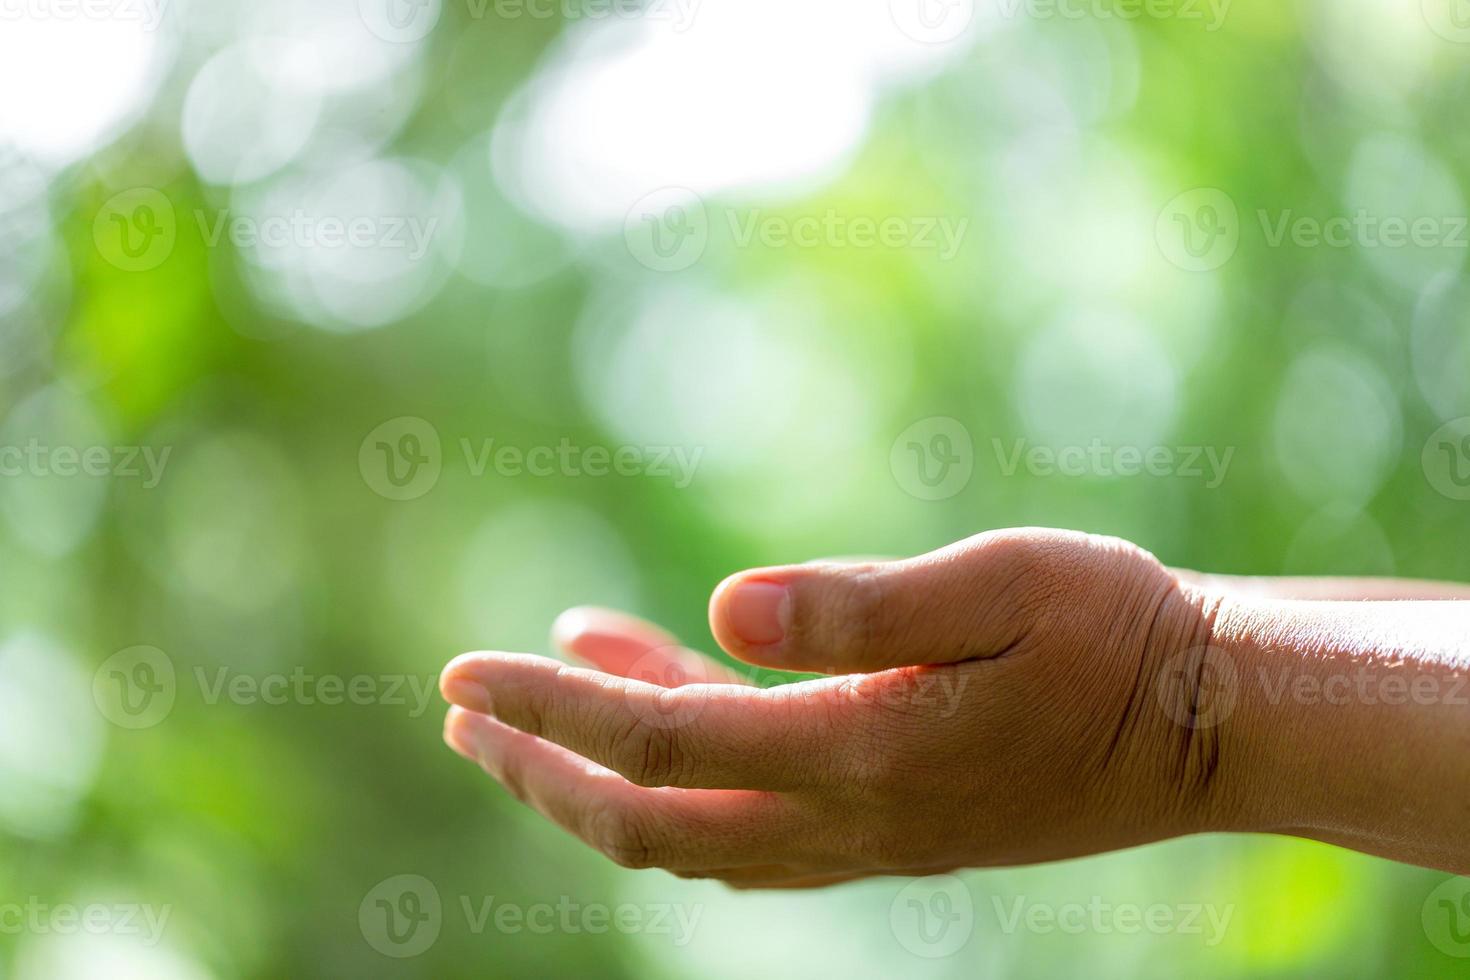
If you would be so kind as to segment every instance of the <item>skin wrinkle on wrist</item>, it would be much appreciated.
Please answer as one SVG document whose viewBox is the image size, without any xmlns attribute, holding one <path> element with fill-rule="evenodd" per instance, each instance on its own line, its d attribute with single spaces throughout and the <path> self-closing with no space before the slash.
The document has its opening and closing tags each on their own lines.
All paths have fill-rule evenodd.
<svg viewBox="0 0 1470 980">
<path fill-rule="evenodd" d="M 1221 769 L 1224 762 L 1220 733 L 1201 726 L 1180 726 L 1183 738 L 1177 790 L 1186 801 L 1186 809 L 1197 826 L 1207 826 L 1218 819 L 1221 795 L 1228 795 L 1227 782 L 1229 774 Z M 1210 648 L 1214 617 L 1218 607 L 1214 597 L 1176 582 L 1168 591 L 1161 602 L 1161 611 L 1171 606 L 1182 607 L 1177 637 L 1160 638 L 1160 649 L 1164 651 L 1184 651 L 1184 656 L 1190 656 L 1192 651 L 1202 652 Z M 1199 673 L 1196 668 L 1189 695 L 1191 705 L 1198 703 Z M 1152 689 L 1158 682 L 1152 677 L 1147 682 Z M 1171 664 L 1179 654 L 1170 652 Z"/>
</svg>

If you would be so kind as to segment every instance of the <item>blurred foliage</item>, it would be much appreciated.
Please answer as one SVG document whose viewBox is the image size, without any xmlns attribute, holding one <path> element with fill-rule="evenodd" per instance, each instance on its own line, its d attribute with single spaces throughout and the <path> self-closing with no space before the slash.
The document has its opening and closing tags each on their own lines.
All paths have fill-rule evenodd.
<svg viewBox="0 0 1470 980">
<path fill-rule="evenodd" d="M 0 443 L 168 448 L 161 481 L 25 473 L 0 480 L 0 664 L 8 664 L 0 776 L 0 875 L 8 902 L 146 901 L 172 910 L 160 947 L 89 945 L 90 937 L 0 932 L 1 976 L 812 976 L 1444 976 L 1464 970 L 1425 937 L 1420 908 L 1443 876 L 1290 839 L 1196 838 L 1056 867 L 965 873 L 979 921 L 965 949 L 945 960 L 914 957 L 890 930 L 890 907 L 903 883 L 882 881 L 815 895 L 740 895 L 655 872 L 622 872 L 518 805 L 441 745 L 439 701 L 413 702 L 452 654 L 485 647 L 546 651 L 550 617 L 574 603 L 619 604 L 711 649 L 703 612 L 711 587 L 734 569 L 825 555 L 918 553 L 991 526 L 1058 525 L 1130 537 L 1172 564 L 1224 572 L 1378 574 L 1470 580 L 1462 502 L 1437 491 L 1420 451 L 1439 426 L 1470 411 L 1470 348 L 1462 306 L 1435 314 L 1435 296 L 1457 297 L 1464 250 L 1270 246 L 1266 227 L 1281 216 L 1465 216 L 1467 51 L 1405 5 L 1382 0 L 1231 5 L 1218 31 L 1184 19 L 1017 16 L 977 24 L 910 73 L 884 78 L 858 141 L 775 191 L 757 180 L 701 189 L 711 240 L 699 262 L 669 273 L 643 267 L 620 222 L 564 228 L 494 190 L 486 133 L 534 101 L 536 72 L 611 45 L 603 21 L 484 16 L 448 3 L 432 33 L 317 121 L 314 139 L 254 181 L 204 180 L 184 122 L 191 81 L 246 21 L 198 3 L 183 8 L 165 72 L 124 129 L 46 174 L 44 265 L 0 269 L 0 286 L 17 288 L 0 344 Z M 207 221 L 303 174 L 335 184 L 362 159 L 412 159 L 454 179 L 430 278 L 404 277 L 402 314 L 357 330 L 320 305 L 377 293 L 374 278 L 294 281 L 310 263 L 289 250 L 275 260 L 208 238 Z M 1004 932 L 993 910 L 1020 895 L 1033 902 L 1211 903 L 1234 913 L 1217 946 L 1197 936 Z M 659 934 L 475 932 L 464 913 L 492 895 L 498 903 L 680 903 L 703 913 L 688 947 Z M 742 246 L 731 229 L 753 211 L 782 222 L 823 215 L 969 220 L 954 260 L 917 248 Z M 503 446 L 677 446 L 703 454 L 694 479 L 476 473 L 459 440 Z M 1231 449 L 1226 477 L 1004 474 L 1000 447 L 1085 445 L 1095 437 L 1110 445 Z M 380 882 L 408 873 L 432 881 L 445 907 L 438 941 L 414 958 L 384 957 L 367 939 L 358 912 Z M 93 705 L 94 670 L 138 644 L 164 651 L 178 678 L 173 710 L 138 731 L 116 725 Z M 240 703 L 207 695 L 219 673 L 396 678 L 409 704 Z M 958 419 L 972 440 L 973 477 L 947 500 L 922 500 L 890 455 L 901 432 L 935 416 Z M 442 442 L 440 479 L 415 500 L 390 500 L 359 454 L 377 426 L 404 416 L 428 421 Z M 178 240 L 154 268 L 122 269 L 99 242 L 96 221 L 117 193 L 154 187 L 172 204 Z M 1238 207 L 1239 247 L 1227 263 L 1194 271 L 1169 262 L 1168 202 L 1195 188 L 1220 188 Z M 767 27 L 781 54 L 738 52 L 762 80 L 831 84 L 841 38 L 799 35 L 779 18 Z M 629 101 L 656 115 L 671 91 L 749 85 L 751 80 L 669 76 Z M 244 114 L 219 152 L 269 148 L 277 134 Z M 779 158 L 781 135 L 756 127 L 733 136 Z M 284 115 L 307 96 L 282 89 L 249 94 Z"/>
</svg>

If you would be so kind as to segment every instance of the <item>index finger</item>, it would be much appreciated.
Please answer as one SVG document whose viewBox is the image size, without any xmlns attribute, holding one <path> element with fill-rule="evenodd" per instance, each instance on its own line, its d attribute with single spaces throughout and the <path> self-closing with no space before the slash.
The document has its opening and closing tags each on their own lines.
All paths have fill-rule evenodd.
<svg viewBox="0 0 1470 980">
<path fill-rule="evenodd" d="M 638 785 L 693 788 L 787 790 L 833 781 L 836 748 L 829 702 L 840 688 L 825 680 L 766 690 L 732 685 L 694 684 L 672 689 L 569 666 L 545 658 L 510 653 L 474 653 L 456 658 L 445 670 L 440 685 L 447 700 L 553 742 L 617 772 Z"/>
</svg>

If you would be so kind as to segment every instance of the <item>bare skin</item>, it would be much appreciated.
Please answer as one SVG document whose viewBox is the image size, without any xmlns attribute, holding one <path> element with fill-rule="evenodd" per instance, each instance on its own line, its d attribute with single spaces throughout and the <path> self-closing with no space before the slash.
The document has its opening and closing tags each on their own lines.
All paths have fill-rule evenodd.
<svg viewBox="0 0 1470 980">
<path fill-rule="evenodd" d="M 1456 873 L 1470 871 L 1470 588 L 1421 582 L 1239 579 L 1173 571 L 1126 541 L 1068 532 L 1027 529 L 991 532 L 906 561 L 810 564 L 743 572 L 716 589 L 709 613 L 714 636 L 730 655 L 760 667 L 834 675 L 775 687 L 755 686 L 645 622 L 605 610 L 570 610 L 556 625 L 558 643 L 591 670 L 529 655 L 478 652 L 457 658 L 443 672 L 446 741 L 530 805 L 620 863 L 748 887 L 815 887 L 880 874 L 920 875 L 964 867 L 1020 865 L 1081 856 L 1194 833 L 1257 832 L 1294 834 Z"/>
</svg>

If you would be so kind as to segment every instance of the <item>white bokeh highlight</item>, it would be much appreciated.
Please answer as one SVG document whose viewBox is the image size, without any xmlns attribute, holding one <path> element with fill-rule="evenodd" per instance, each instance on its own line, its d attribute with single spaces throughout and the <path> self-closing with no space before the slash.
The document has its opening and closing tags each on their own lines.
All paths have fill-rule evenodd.
<svg viewBox="0 0 1470 980">
<path fill-rule="evenodd" d="M 497 132 L 499 177 L 508 194 L 522 194 L 528 210 L 571 229 L 604 230 L 621 222 L 633 203 L 659 188 L 678 185 L 703 195 L 756 190 L 767 196 L 816 184 L 836 174 L 862 143 L 882 82 L 928 71 L 964 46 L 965 37 L 945 46 L 920 44 L 897 29 L 885 0 L 831 0 L 794 4 L 776 0 L 705 0 L 684 31 L 650 18 L 572 23 Z"/>
<path fill-rule="evenodd" d="M 1287 369 L 1277 401 L 1272 431 L 1275 459 L 1289 486 L 1305 499 L 1322 504 L 1360 505 L 1370 500 L 1386 480 L 1398 456 L 1402 438 L 1402 423 L 1396 395 L 1378 367 L 1362 354 L 1346 346 L 1322 345 L 1299 355 Z"/>
<path fill-rule="evenodd" d="M 70 831 L 78 815 L 79 808 L 97 776 L 104 746 L 104 721 L 92 702 L 92 678 L 72 652 L 40 633 L 27 632 L 11 636 L 0 643 L 0 725 L 0 827 L 23 837 L 51 838 Z"/>
</svg>

